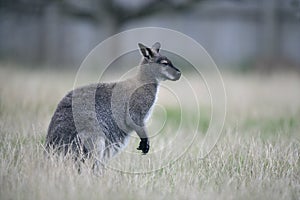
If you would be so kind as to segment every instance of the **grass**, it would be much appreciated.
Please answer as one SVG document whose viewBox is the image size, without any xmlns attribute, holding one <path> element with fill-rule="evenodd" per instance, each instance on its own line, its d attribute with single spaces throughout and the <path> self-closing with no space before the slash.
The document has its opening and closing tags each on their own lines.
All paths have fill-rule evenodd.
<svg viewBox="0 0 300 200">
<path fill-rule="evenodd" d="M 227 117 L 223 133 L 218 143 L 208 156 L 203 159 L 199 157 L 202 141 L 209 124 L 210 109 L 206 102 L 200 103 L 200 109 L 203 113 L 194 143 L 187 150 L 177 161 L 172 162 L 166 167 L 159 169 L 152 173 L 133 174 L 108 169 L 100 177 L 93 174 L 89 168 L 84 166 L 81 174 L 77 174 L 77 169 L 71 159 L 58 157 L 48 157 L 44 155 L 43 146 L 49 121 L 58 102 L 66 92 L 72 89 L 75 73 L 51 71 L 30 71 L 18 69 L 12 69 L 1 67 L 0 72 L 0 199 L 201 199 L 300 199 L 300 93 L 299 89 L 300 81 L 300 76 L 296 74 L 282 73 L 277 73 L 269 75 L 249 74 L 235 74 L 227 73 L 223 76 L 227 91 L 228 98 Z M 164 109 L 155 108 L 149 128 L 151 133 L 155 132 L 160 133 L 151 139 L 151 152 L 158 152 L 143 156 L 137 153 L 138 140 L 134 134 L 128 147 L 112 161 L 109 166 L 140 171 L 153 167 L 161 157 L 166 161 L 177 153 L 184 150 L 193 136 L 189 122 L 198 115 L 190 111 L 183 98 L 182 102 L 183 111 L 177 109 L 162 92 L 158 104 L 165 105 Z M 182 111 L 188 119 L 179 127 Z M 199 100 L 203 96 L 199 92 Z M 164 126 L 160 121 L 166 121 Z M 180 83 L 175 86 L 180 88 Z"/>
</svg>

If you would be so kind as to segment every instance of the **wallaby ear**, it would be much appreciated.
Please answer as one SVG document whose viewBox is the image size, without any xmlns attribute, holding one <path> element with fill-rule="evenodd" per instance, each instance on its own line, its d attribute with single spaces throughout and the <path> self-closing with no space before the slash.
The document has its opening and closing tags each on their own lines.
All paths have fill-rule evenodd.
<svg viewBox="0 0 300 200">
<path fill-rule="evenodd" d="M 152 49 L 155 50 L 158 54 L 161 47 L 161 44 L 159 42 L 155 42 L 157 43 L 153 44 Z"/>
<path fill-rule="evenodd" d="M 149 59 L 154 56 L 154 54 L 150 48 L 145 46 L 146 45 L 144 45 L 140 43 L 138 43 L 138 45 L 142 54 L 145 58 Z"/>
</svg>

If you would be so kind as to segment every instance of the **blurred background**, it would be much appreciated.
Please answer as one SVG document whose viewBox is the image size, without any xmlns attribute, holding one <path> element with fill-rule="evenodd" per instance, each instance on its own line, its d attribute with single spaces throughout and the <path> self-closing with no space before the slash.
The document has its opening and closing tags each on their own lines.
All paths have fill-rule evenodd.
<svg viewBox="0 0 300 200">
<path fill-rule="evenodd" d="M 128 29 L 149 26 L 163 27 L 173 29 L 188 35 L 200 43 L 208 52 L 220 68 L 227 69 L 262 69 L 267 71 L 275 69 L 291 69 L 300 70 L 300 0 L 142 0 L 20 0 L 0 0 L 0 62 L 16 64 L 25 67 L 78 68 L 85 57 L 96 45 L 110 36 Z M 121 41 L 125 46 L 127 41 Z"/>
<path fill-rule="evenodd" d="M 77 199 L 196 199 L 200 196 L 205 199 L 299 199 L 300 193 L 300 0 L 0 0 L 0 199 Z M 197 58 L 197 65 L 203 68 L 198 71 L 182 56 L 166 51 L 173 43 L 171 36 L 161 40 L 162 50 L 182 72 L 182 78 L 176 82 L 166 81 L 161 84 L 157 100 L 147 127 L 151 145 L 149 156 L 142 156 L 136 149 L 140 141 L 134 133 L 128 146 L 112 163 L 116 171 L 108 169 L 101 177 L 91 176 L 92 170 L 83 168 L 82 173 L 77 173 L 78 166 L 71 162 L 45 155 L 44 146 L 50 120 L 59 102 L 67 92 L 79 85 L 99 81 L 99 76 L 106 81 L 111 81 L 130 74 L 141 58 L 136 42 L 123 39 L 102 50 L 109 55 L 122 47 L 135 46 L 136 50 L 119 57 L 106 68 L 100 61 L 110 56 L 95 53 L 95 62 L 91 62 L 94 68 L 86 74 L 83 67 L 79 68 L 87 55 L 101 42 L 113 35 L 129 29 L 151 26 L 169 28 L 186 34 L 202 45 L 215 61 L 221 73 L 206 73 L 203 69 L 209 56 L 203 56 L 179 40 L 173 42 L 177 48 Z M 169 162 L 169 167 L 150 173 L 135 174 L 120 173 L 119 169 L 139 171 Z M 150 36 L 153 41 L 162 36 L 158 33 Z M 200 158 L 215 145 L 208 157 Z M 177 162 L 173 161 L 176 155 L 181 155 Z M 224 82 L 225 90 L 221 84 L 220 74 Z M 96 73 L 105 68 L 105 73 Z M 155 159 L 150 159 L 150 155 L 156 155 Z"/>
</svg>

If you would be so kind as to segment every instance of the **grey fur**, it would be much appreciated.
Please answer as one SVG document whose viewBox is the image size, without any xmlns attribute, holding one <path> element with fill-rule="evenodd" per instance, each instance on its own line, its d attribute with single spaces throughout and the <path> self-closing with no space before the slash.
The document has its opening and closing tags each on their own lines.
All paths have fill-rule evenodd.
<svg viewBox="0 0 300 200">
<path fill-rule="evenodd" d="M 68 93 L 59 103 L 50 123 L 46 140 L 46 145 L 47 149 L 52 148 L 60 152 L 66 153 L 69 151 L 76 153 L 75 155 L 82 154 L 87 157 L 92 155 L 96 162 L 105 162 L 126 146 L 130 132 L 135 131 L 142 140 L 138 149 L 146 153 L 149 151 L 149 143 L 147 131 L 145 128 L 145 120 L 149 112 L 155 101 L 160 81 L 167 80 L 178 80 L 181 74 L 179 70 L 175 68 L 167 58 L 159 54 L 160 43 L 155 43 L 151 49 L 139 43 L 140 50 L 143 56 L 137 75 L 124 81 L 111 83 L 103 83 L 93 84 L 76 89 Z"/>
</svg>

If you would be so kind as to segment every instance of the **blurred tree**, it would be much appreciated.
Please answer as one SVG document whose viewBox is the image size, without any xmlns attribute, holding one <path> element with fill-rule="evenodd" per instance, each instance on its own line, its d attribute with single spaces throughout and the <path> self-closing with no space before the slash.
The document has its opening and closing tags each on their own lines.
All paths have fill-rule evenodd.
<svg viewBox="0 0 300 200">
<path fill-rule="evenodd" d="M 6 17 L 11 17 L 13 13 L 16 17 L 17 18 L 22 19 L 26 16 L 31 17 L 31 19 L 33 19 L 37 20 L 37 24 L 39 33 L 37 34 L 36 43 L 38 46 L 36 49 L 35 57 L 33 58 L 29 56 L 28 56 L 27 60 L 35 60 L 39 62 L 41 62 L 45 60 L 45 54 L 44 52 L 46 48 L 45 45 L 45 34 L 46 36 L 45 30 L 44 13 L 48 6 L 51 2 L 51 0 L 0 0 L 0 12 L 2 19 L 0 20 L 5 20 Z M 24 35 L 25 37 L 26 39 L 26 35 Z M 0 50 L 2 50 L 1 47 Z"/>
<path fill-rule="evenodd" d="M 85 1 L 77 0 L 62 0 L 64 1 L 56 0 L 61 3 L 61 11 L 66 14 L 72 17 L 77 17 L 82 19 L 86 19 L 105 26 L 107 37 L 120 32 L 123 25 L 133 20 L 140 19 L 159 13 L 166 12 L 170 13 L 175 12 L 182 13 L 191 9 L 197 3 L 205 0 L 146 0 L 142 1 L 138 0 L 89 0 Z M 110 47 L 111 54 L 116 54 L 118 49 L 119 42 L 114 39 L 114 45 Z"/>
<path fill-rule="evenodd" d="M 62 11 L 72 16 L 76 17 L 85 18 L 89 19 L 98 23 L 103 23 L 109 26 L 110 34 L 111 35 L 119 32 L 121 27 L 126 23 L 132 20 L 139 19 L 153 15 L 160 12 L 175 12 L 182 13 L 190 9 L 197 3 L 205 0 L 146 0 L 142 1 L 132 0 L 88 0 L 83 3 L 79 0 L 66 0 L 62 1 L 58 0 L 62 3 Z"/>
<path fill-rule="evenodd" d="M 61 64 L 65 63 L 70 64 L 74 58 L 83 59 L 79 57 L 86 54 L 85 50 L 89 48 L 83 45 L 78 49 L 79 53 L 75 52 L 74 48 L 70 47 L 71 36 L 74 41 L 80 41 L 81 38 L 76 37 L 70 29 L 76 22 L 84 19 L 95 28 L 92 29 L 94 35 L 99 34 L 94 32 L 103 27 L 101 33 L 105 38 L 121 31 L 125 24 L 135 20 L 139 20 L 160 13 L 176 13 L 176 15 L 180 15 L 186 12 L 199 12 L 194 7 L 199 3 L 206 0 L 83 0 L 0 0 L 0 20 L 1 24 L 0 56 L 5 57 L 5 56 L 21 60 L 25 57 L 30 62 L 45 62 L 53 64 Z M 258 5 L 256 9 L 258 16 L 257 26 L 263 30 L 261 32 L 263 40 L 259 40 L 258 49 L 261 60 L 276 60 L 280 57 L 282 41 L 279 40 L 282 32 L 281 27 L 284 22 L 281 17 L 289 15 L 281 7 L 285 0 L 257 0 L 256 4 L 251 0 L 215 0 L 212 4 L 218 4 L 221 2 L 229 1 L 242 4 L 252 3 Z M 294 15 L 300 19 L 300 0 L 289 0 L 288 2 L 294 10 Z M 17 40 L 10 40 L 10 37 L 21 38 L 24 34 L 27 41 Z M 31 26 L 24 31 L 23 31 L 25 26 Z M 117 46 L 113 46 L 112 51 L 114 52 Z M 233 15 L 239 17 L 239 12 Z M 93 38 L 91 33 L 88 37 Z M 222 9 L 215 11 L 222 12 Z M 212 16 L 217 16 L 215 12 Z M 81 20 L 72 20 L 77 18 Z M 267 66 L 273 66 L 272 63 Z M 6 23 L 4 19 L 8 19 Z"/>
<path fill-rule="evenodd" d="M 34 52 L 24 57 L 27 57 L 29 61 L 42 62 L 48 62 L 49 56 L 52 57 L 50 63 L 58 64 L 68 62 L 65 54 L 70 54 L 65 50 L 63 42 L 58 42 L 60 47 L 55 47 L 56 51 L 51 50 L 50 46 L 55 44 L 47 42 L 49 35 L 47 27 L 47 16 L 51 11 L 57 12 L 61 21 L 66 16 L 73 18 L 84 19 L 95 24 L 95 27 L 105 27 L 106 37 L 107 37 L 119 32 L 123 25 L 130 21 L 147 17 L 160 12 L 176 12 L 181 13 L 189 10 L 197 3 L 204 0 L 146 0 L 142 1 L 138 0 L 66 0 L 0 0 L 0 13 L 3 16 L 11 16 L 12 14 L 20 18 L 27 18 L 31 16 L 31 20 L 37 21 L 36 24 L 39 28 L 32 30 L 32 34 L 36 34 L 36 39 L 34 43 Z M 56 40 L 64 40 L 65 37 L 64 28 L 59 25 L 56 28 L 60 35 Z M 117 48 L 117 41 L 116 44 L 112 49 L 113 53 Z M 19 51 L 24 53 L 24 47 Z M 52 19 L 49 23 L 53 23 Z M 12 54 L 16 54 L 16 52 L 12 52 Z M 50 15 L 53 17 L 54 13 Z"/>
<path fill-rule="evenodd" d="M 283 12 L 285 11 L 280 9 L 283 5 L 285 1 L 275 0 L 262 0 L 262 18 L 263 38 L 262 45 L 261 58 L 258 60 L 257 67 L 265 71 L 269 71 L 275 68 L 289 67 L 294 68 L 298 68 L 294 63 L 284 57 L 282 51 L 281 32 L 282 34 L 281 26 L 283 19 L 284 14 L 286 15 L 288 14 Z M 289 13 L 290 16 L 296 19 L 299 19 L 300 0 L 291 0 L 288 2 L 293 9 L 291 11 L 294 13 Z"/>
<path fill-rule="evenodd" d="M 263 41 L 263 49 L 262 51 L 264 59 L 271 59 L 276 58 L 279 54 L 279 40 L 278 42 L 279 35 L 278 37 L 279 32 L 278 7 L 278 0 L 263 0 L 263 7 L 262 5 L 263 11 L 263 16 L 262 14 L 264 32 Z"/>
</svg>

